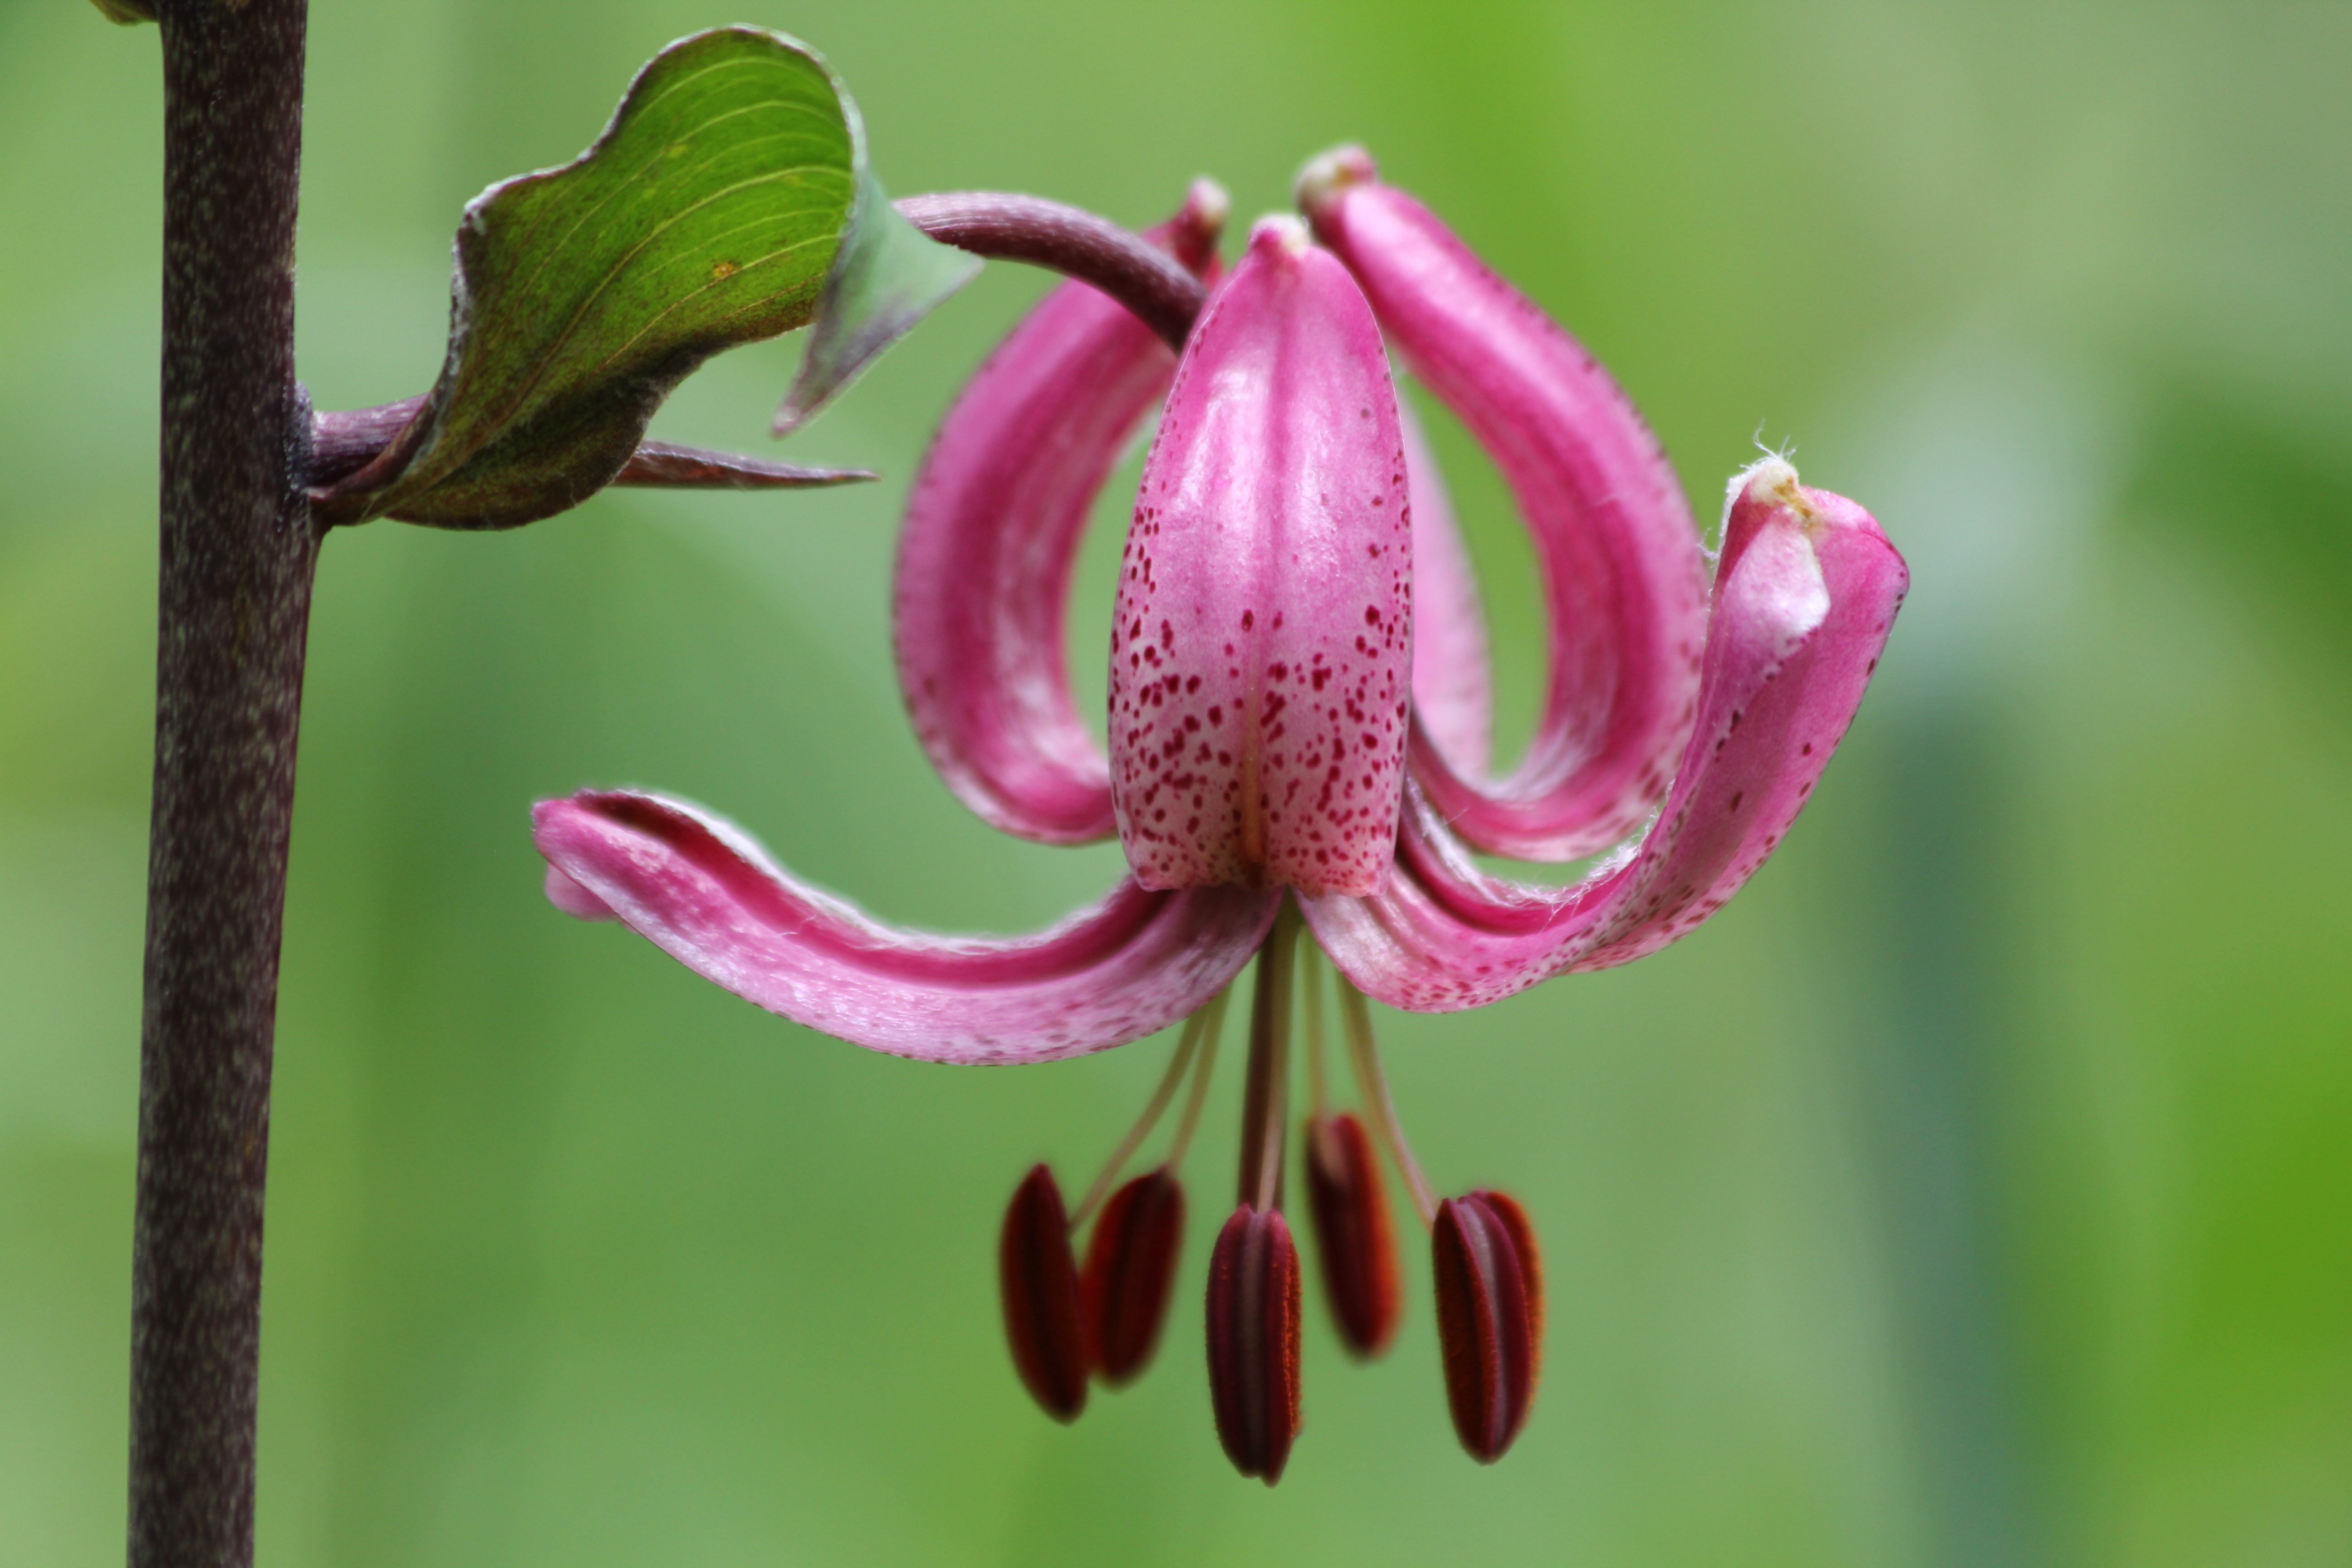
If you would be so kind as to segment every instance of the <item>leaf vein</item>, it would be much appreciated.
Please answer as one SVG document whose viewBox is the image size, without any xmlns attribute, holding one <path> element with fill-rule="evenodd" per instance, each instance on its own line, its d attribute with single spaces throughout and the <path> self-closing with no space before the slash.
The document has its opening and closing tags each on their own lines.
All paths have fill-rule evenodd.
<svg viewBox="0 0 2352 1568">
<path fill-rule="evenodd" d="M 799 169 L 789 169 L 771 173 L 721 189 L 684 208 L 640 237 L 635 245 L 606 269 L 604 276 L 580 303 L 555 339 L 546 347 L 530 378 L 508 405 L 490 423 L 493 427 L 505 426 L 526 405 L 595 304 L 635 257 L 675 225 L 714 202 L 742 190 L 774 182 Z"/>
</svg>

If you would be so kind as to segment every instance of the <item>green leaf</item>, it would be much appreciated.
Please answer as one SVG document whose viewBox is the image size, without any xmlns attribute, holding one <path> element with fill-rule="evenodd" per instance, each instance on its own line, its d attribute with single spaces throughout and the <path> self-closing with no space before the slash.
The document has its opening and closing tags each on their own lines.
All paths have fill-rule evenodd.
<svg viewBox="0 0 2352 1568">
<path fill-rule="evenodd" d="M 863 179 L 850 234 L 827 280 L 822 307 L 794 381 L 773 420 L 773 434 L 784 436 L 812 416 L 918 320 L 974 277 L 982 265 L 979 258 L 932 241 L 898 213 L 869 174 Z"/>
<path fill-rule="evenodd" d="M 861 322 L 890 309 L 866 303 L 877 291 L 898 305 L 891 337 L 953 287 L 893 290 L 869 279 L 943 277 L 967 259 L 921 237 L 887 207 L 866 170 L 863 129 L 845 89 L 813 49 L 772 31 L 740 26 L 696 35 L 667 47 L 638 73 L 606 131 L 573 163 L 497 184 L 468 205 L 457 236 L 450 340 L 441 378 L 413 421 L 375 460 L 319 498 L 327 521 L 355 521 L 383 515 L 459 529 L 511 527 L 570 509 L 612 480 L 632 456 L 655 410 L 683 378 L 717 351 L 808 325 L 825 308 L 833 334 L 872 338 Z"/>
</svg>

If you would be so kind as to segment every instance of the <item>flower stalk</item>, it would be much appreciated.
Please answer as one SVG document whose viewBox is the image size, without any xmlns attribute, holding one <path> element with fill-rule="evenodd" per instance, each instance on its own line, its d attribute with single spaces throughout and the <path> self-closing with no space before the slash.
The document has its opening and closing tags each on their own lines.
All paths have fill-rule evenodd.
<svg viewBox="0 0 2352 1568">
<path fill-rule="evenodd" d="M 1082 209 L 1033 196 L 996 193 L 943 193 L 904 198 L 895 204 L 899 213 L 931 237 L 987 258 L 1016 260 L 1040 266 L 1089 284 L 1121 303 L 1172 349 L 1181 352 L 1206 297 L 1206 289 L 1192 273 L 1210 258 L 1208 247 L 1189 254 L 1180 247 L 1173 258 L 1129 231 Z M 1224 215 L 1221 192 L 1216 211 L 1206 226 L 1209 247 Z"/>
</svg>

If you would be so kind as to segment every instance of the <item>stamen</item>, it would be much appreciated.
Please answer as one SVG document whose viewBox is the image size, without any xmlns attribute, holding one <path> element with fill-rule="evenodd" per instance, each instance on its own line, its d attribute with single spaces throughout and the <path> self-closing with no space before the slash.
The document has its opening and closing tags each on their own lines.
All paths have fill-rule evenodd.
<svg viewBox="0 0 2352 1568">
<path fill-rule="evenodd" d="M 1115 1150 L 1069 1218 L 1069 1229 L 1076 1234 L 1102 1203 L 1134 1152 L 1149 1136 L 1166 1110 L 1206 1034 L 1213 1040 L 1213 1024 L 1223 1016 L 1223 993 L 1189 1017 L 1173 1057 L 1140 1117 Z M 1203 1086 L 1196 1086 L 1195 1101 Z M 1189 1129 L 1179 1137 L 1189 1137 Z"/>
<path fill-rule="evenodd" d="M 1228 993 L 1222 991 L 1189 1019 L 1173 1060 L 1144 1116 L 1118 1150 L 1079 1213 L 1083 1219 L 1163 1111 L 1189 1065 L 1193 1083 L 1170 1150 L 1160 1165 L 1119 1187 L 1101 1207 L 1081 1277 L 1081 1298 L 1089 1362 L 1098 1377 L 1115 1388 L 1136 1379 L 1152 1359 L 1170 1302 L 1184 1224 L 1185 1202 L 1177 1172 L 1198 1123 L 1212 1071 Z"/>
<path fill-rule="evenodd" d="M 1402 1175 L 1425 1228 L 1434 1226 L 1439 1203 L 1403 1137 L 1379 1059 L 1366 998 L 1334 965 L 1334 975 L 1354 1069 L 1373 1132 Z"/>
<path fill-rule="evenodd" d="M 1344 1114 L 1309 1118 L 1305 1131 L 1307 1184 L 1322 1277 L 1339 1337 L 1350 1354 L 1360 1359 L 1376 1358 L 1389 1347 L 1401 1320 L 1402 1283 L 1392 1227 L 1373 1144 L 1361 1120 Z"/>
<path fill-rule="evenodd" d="M 1307 1069 L 1310 1095 L 1310 1117 L 1319 1121 L 1328 1114 L 1328 1091 L 1326 1062 L 1322 980 L 1318 961 L 1321 956 L 1320 945 L 1312 942 L 1300 944 L 1297 961 L 1297 984 L 1303 994 Z"/>
<path fill-rule="evenodd" d="M 1222 1026 L 1230 994 L 1230 985 L 1218 993 L 1194 1018 L 1202 1021 L 1199 1059 L 1186 1104 L 1163 1165 L 1172 1174 L 1178 1171 L 1196 1131 L 1202 1115 L 1222 1033 Z"/>
<path fill-rule="evenodd" d="M 1304 994 L 1311 1109 L 1305 1124 L 1305 1163 L 1309 1205 L 1322 1278 L 1340 1339 L 1351 1355 L 1362 1361 L 1381 1355 L 1392 1339 L 1401 1316 L 1401 1280 L 1389 1211 L 1371 1138 L 1357 1115 L 1331 1112 L 1325 1054 L 1322 978 L 1318 969 L 1319 946 L 1309 941 L 1299 952 L 1299 983 Z"/>
<path fill-rule="evenodd" d="M 1087 1404 L 1088 1364 L 1080 1290 L 1059 1191 L 1048 1167 L 1040 1163 L 1024 1179 L 1007 1210 L 998 1240 L 1002 1315 L 1018 1376 L 1038 1404 L 1053 1418 L 1066 1423 L 1075 1419 Z"/>
<path fill-rule="evenodd" d="M 1532 1228 L 1516 1202 L 1500 1194 L 1482 1190 L 1444 1204 L 1433 1234 L 1435 1284 L 1443 1366 L 1454 1424 L 1462 1445 L 1478 1462 L 1492 1464 L 1508 1448 L 1527 1422 L 1539 1370 L 1543 1310 L 1541 1270 L 1535 1253 Z"/>
<path fill-rule="evenodd" d="M 1289 1018 L 1293 958 L 1301 924 L 1295 904 L 1286 900 L 1259 955 L 1254 1002 L 1244 1108 L 1239 1202 L 1267 1213 L 1280 1207 L 1287 1114 Z"/>
<path fill-rule="evenodd" d="M 1185 1205 L 1181 1184 L 1164 1164 L 1129 1182 L 1111 1196 L 1097 1224 L 1079 1281 L 1088 1362 L 1106 1384 L 1117 1388 L 1134 1381 L 1150 1362 L 1166 1317 L 1184 1226 Z"/>
</svg>

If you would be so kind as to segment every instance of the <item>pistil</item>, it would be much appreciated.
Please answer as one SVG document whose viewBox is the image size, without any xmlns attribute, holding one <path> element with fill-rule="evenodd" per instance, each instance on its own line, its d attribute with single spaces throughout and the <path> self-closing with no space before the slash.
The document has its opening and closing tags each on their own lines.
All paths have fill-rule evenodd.
<svg viewBox="0 0 2352 1568">
<path fill-rule="evenodd" d="M 1260 952 L 1254 999 L 1244 1120 L 1238 1201 L 1267 1212 L 1281 1206 L 1288 1093 L 1289 1018 L 1295 955 L 1301 922 L 1295 905 L 1286 901 Z"/>
<path fill-rule="evenodd" d="M 1297 1250 L 1280 1208 L 1286 1134 L 1289 1023 L 1294 963 L 1301 921 L 1295 905 L 1286 900 L 1260 952 L 1254 1000 L 1242 1142 L 1239 1201 L 1213 1247 L 1206 1306 L 1207 1345 L 1213 1412 L 1221 1443 L 1240 1473 L 1274 1485 L 1281 1476 L 1299 1425 L 1299 1274 Z"/>
</svg>

